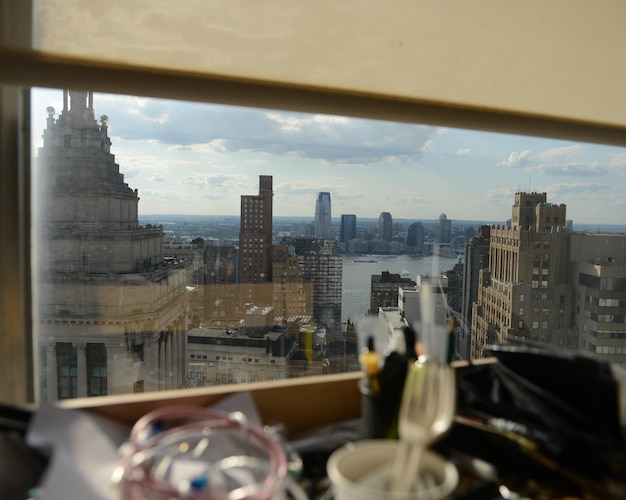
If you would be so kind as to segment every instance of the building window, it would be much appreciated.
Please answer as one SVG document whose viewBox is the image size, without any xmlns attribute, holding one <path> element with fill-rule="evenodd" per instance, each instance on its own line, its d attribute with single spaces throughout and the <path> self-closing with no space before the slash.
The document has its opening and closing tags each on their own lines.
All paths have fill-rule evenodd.
<svg viewBox="0 0 626 500">
<path fill-rule="evenodd" d="M 57 343 L 56 348 L 58 379 L 58 395 L 59 399 L 73 398 L 77 397 L 77 355 L 76 351 L 71 343 Z"/>
<path fill-rule="evenodd" d="M 107 354 L 105 344 L 101 343 L 88 343 L 86 348 L 88 380 L 88 396 L 98 396 L 107 395 Z"/>
</svg>

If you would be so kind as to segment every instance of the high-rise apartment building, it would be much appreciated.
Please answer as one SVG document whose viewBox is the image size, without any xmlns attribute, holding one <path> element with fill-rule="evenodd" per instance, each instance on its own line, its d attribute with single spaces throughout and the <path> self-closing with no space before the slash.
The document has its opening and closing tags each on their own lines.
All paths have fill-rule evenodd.
<svg viewBox="0 0 626 500">
<path fill-rule="evenodd" d="M 384 271 L 379 275 L 371 275 L 370 305 L 370 314 L 377 314 L 379 308 L 398 307 L 399 288 L 412 289 L 416 287 L 416 282 L 409 277 L 404 277 L 400 274 L 389 273 L 388 271 Z"/>
<path fill-rule="evenodd" d="M 490 226 L 484 225 L 479 227 L 477 235 L 470 238 L 468 243 L 465 247 L 463 268 L 462 295 L 461 313 L 460 317 L 457 340 L 457 344 L 455 348 L 457 356 L 461 359 L 470 359 L 471 329 L 473 305 L 478 299 L 479 277 L 479 272 L 489 266 Z"/>
<path fill-rule="evenodd" d="M 485 344 L 505 340 L 509 337 L 517 337 L 557 346 L 574 348 L 577 341 L 570 328 L 571 288 L 567 275 L 568 241 L 565 225 L 566 206 L 548 203 L 546 193 L 516 193 L 510 227 L 492 226 L 490 233 L 490 245 L 489 268 L 480 272 L 479 281 L 478 302 L 473 305 L 470 354 L 472 358 L 482 357 Z"/>
<path fill-rule="evenodd" d="M 313 249 L 299 255 L 302 276 L 305 281 L 311 283 L 313 287 L 313 316 L 317 325 L 325 329 L 330 338 L 339 338 L 341 334 L 341 315 L 342 281 L 343 261 L 340 255 L 337 255 L 337 240 L 324 239 L 326 240 L 316 240 Z"/>
<path fill-rule="evenodd" d="M 379 215 L 378 234 L 378 238 L 388 242 L 392 240 L 393 230 L 393 222 L 392 215 L 388 212 L 383 212 Z"/>
<path fill-rule="evenodd" d="M 438 225 L 436 231 L 436 241 L 440 243 L 451 243 L 451 233 L 452 235 L 451 227 L 452 221 L 448 219 L 446 214 L 442 213 L 439 217 Z"/>
<path fill-rule="evenodd" d="M 259 195 L 241 195 L 240 231 L 239 236 L 239 275 L 240 283 L 257 284 L 271 282 L 272 276 L 272 227 L 273 201 L 272 176 L 263 175 L 259 177 Z"/>
<path fill-rule="evenodd" d="M 138 222 L 138 190 L 129 188 L 112 153 L 106 115 L 101 116 L 99 124 L 95 119 L 92 92 L 63 91 L 63 112 L 55 119 L 55 110 L 49 106 L 47 123 L 38 157 L 38 176 L 41 180 L 38 197 L 42 219 L 36 222 L 42 243 L 40 247 L 38 285 L 35 301 L 41 364 L 41 397 L 45 400 L 179 388 L 185 385 L 187 306 L 186 272 L 184 264 L 176 259 L 168 261 L 163 258 L 163 229 L 152 225 L 140 226 Z"/>
<path fill-rule="evenodd" d="M 332 237 L 331 232 L 331 198 L 329 192 L 319 192 L 316 202 L 315 210 L 314 233 L 314 237 L 322 239 L 328 239 Z"/>
<path fill-rule="evenodd" d="M 346 244 L 352 240 L 356 239 L 356 228 L 357 220 L 356 215 L 352 214 L 341 214 L 340 232 L 340 236 L 339 241 Z"/>
</svg>

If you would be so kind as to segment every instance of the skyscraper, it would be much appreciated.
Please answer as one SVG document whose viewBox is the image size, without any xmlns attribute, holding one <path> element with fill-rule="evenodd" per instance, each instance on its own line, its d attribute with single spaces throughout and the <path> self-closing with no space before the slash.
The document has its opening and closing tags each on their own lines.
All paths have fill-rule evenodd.
<svg viewBox="0 0 626 500">
<path fill-rule="evenodd" d="M 490 226 L 483 225 L 479 227 L 477 235 L 471 238 L 465 247 L 463 271 L 463 282 L 461 314 L 456 350 L 457 354 L 460 359 L 469 359 L 470 355 L 471 331 L 473 303 L 477 301 L 478 296 L 479 272 L 483 269 L 488 268 L 489 262 L 490 232 Z"/>
<path fill-rule="evenodd" d="M 313 315 L 317 325 L 325 328 L 331 338 L 339 338 L 341 334 L 341 312 L 343 259 L 336 253 L 337 241 L 329 239 L 315 241 L 313 248 L 299 256 L 303 281 L 313 283 Z"/>
<path fill-rule="evenodd" d="M 341 214 L 340 237 L 339 241 L 346 244 L 356 238 L 356 215 L 350 214 Z"/>
<path fill-rule="evenodd" d="M 451 239 L 451 223 L 452 221 L 448 219 L 446 214 L 442 213 L 439 217 L 439 222 L 437 227 L 436 236 L 436 240 L 440 243 L 450 243 Z"/>
<path fill-rule="evenodd" d="M 378 234 L 378 238 L 388 242 L 392 240 L 393 222 L 392 215 L 388 212 L 382 212 L 379 216 Z"/>
<path fill-rule="evenodd" d="M 470 356 L 474 358 L 482 357 L 485 344 L 505 340 L 509 337 L 517 337 L 558 346 L 574 348 L 577 341 L 570 328 L 571 289 L 567 274 L 568 252 L 568 241 L 565 229 L 566 206 L 548 203 L 546 193 L 516 193 L 512 212 L 511 227 L 492 226 L 490 233 L 490 245 L 489 268 L 480 272 L 479 281 L 478 302 L 473 305 Z"/>
<path fill-rule="evenodd" d="M 56 120 L 54 108 L 48 107 L 48 116 L 38 160 L 42 181 L 38 200 L 42 205 L 39 238 L 45 241 L 41 246 L 39 283 L 36 303 L 42 364 L 41 393 L 43 400 L 181 388 L 185 385 L 187 298 L 184 266 L 166 262 L 163 257 L 163 230 L 161 226 L 140 226 L 138 222 L 138 190 L 129 188 L 110 150 L 107 117 L 101 115 L 100 124 L 95 120 L 92 92 L 63 91 L 63 111 Z"/>
<path fill-rule="evenodd" d="M 422 222 L 415 222 L 409 226 L 407 236 L 407 247 L 414 249 L 414 251 L 421 252 L 423 247 L 424 239 L 424 228 Z"/>
<path fill-rule="evenodd" d="M 319 192 L 317 197 L 315 210 L 314 237 L 325 239 L 331 238 L 331 200 L 329 192 Z"/>
<path fill-rule="evenodd" d="M 254 284 L 272 282 L 272 225 L 273 201 L 272 176 L 259 175 L 259 195 L 241 195 L 241 208 L 239 242 L 239 271 L 240 283 Z"/>
</svg>

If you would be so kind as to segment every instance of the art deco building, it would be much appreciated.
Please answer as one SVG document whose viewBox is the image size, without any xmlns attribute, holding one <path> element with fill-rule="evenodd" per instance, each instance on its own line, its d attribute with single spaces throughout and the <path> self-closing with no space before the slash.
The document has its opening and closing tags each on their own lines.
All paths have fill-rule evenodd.
<svg viewBox="0 0 626 500">
<path fill-rule="evenodd" d="M 37 229 L 43 242 L 39 255 L 35 301 L 41 372 L 41 399 L 49 401 L 80 396 L 92 396 L 184 387 L 185 383 L 187 296 L 184 265 L 172 262 L 168 265 L 163 258 L 162 227 L 140 226 L 138 222 L 138 190 L 129 188 L 112 154 L 106 115 L 101 116 L 99 124 L 94 118 L 93 93 L 64 90 L 62 111 L 56 120 L 54 108 L 48 108 L 47 124 L 38 157 L 38 214 Z"/>
<path fill-rule="evenodd" d="M 516 193 L 512 212 L 511 227 L 491 227 L 489 267 L 479 273 L 478 302 L 473 305 L 470 354 L 472 359 L 482 357 L 485 344 L 505 340 L 509 337 L 517 337 L 557 346 L 575 348 L 576 339 L 570 327 L 571 289 L 567 275 L 568 249 L 568 239 L 566 231 L 566 206 L 548 203 L 546 193 Z"/>
<path fill-rule="evenodd" d="M 331 198 L 329 192 L 319 192 L 316 202 L 315 211 L 314 234 L 316 238 L 326 239 L 331 238 Z"/>
</svg>

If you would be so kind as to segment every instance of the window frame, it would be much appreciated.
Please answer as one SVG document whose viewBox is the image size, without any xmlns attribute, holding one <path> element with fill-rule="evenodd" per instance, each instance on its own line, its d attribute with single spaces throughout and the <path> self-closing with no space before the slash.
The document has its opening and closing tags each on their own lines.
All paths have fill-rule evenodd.
<svg viewBox="0 0 626 500">
<path fill-rule="evenodd" d="M 270 81 L 237 78 L 227 75 L 198 73 L 66 57 L 34 51 L 32 44 L 32 0 L 0 0 L 0 67 L 11 69 L 0 74 L 0 196 L 3 204 L 0 220 L 0 368 L 0 402 L 26 405 L 35 401 L 35 353 L 33 349 L 31 308 L 30 199 L 30 88 L 35 86 L 57 88 L 85 88 L 94 91 L 193 101 L 339 115 L 556 138 L 626 146 L 626 126 L 530 114 L 451 103 L 429 101 L 416 96 L 408 98 Z"/>
</svg>

